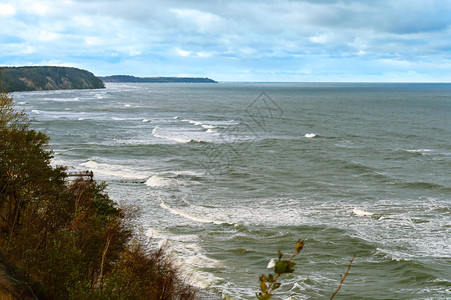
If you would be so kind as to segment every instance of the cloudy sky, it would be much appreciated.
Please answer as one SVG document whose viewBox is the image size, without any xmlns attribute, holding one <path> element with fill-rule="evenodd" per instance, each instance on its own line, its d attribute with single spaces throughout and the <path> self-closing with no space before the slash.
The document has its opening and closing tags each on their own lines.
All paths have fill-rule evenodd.
<svg viewBox="0 0 451 300">
<path fill-rule="evenodd" d="M 29 65 L 61 65 L 78 67 L 89 70 L 97 75 L 126 74 L 140 76 L 191 76 L 208 77 L 222 81 L 394 81 L 451 82 L 451 0 L 304 0 L 238 0 L 221 1 L 217 0 L 148 0 L 0 0 L 0 65 L 14 66 Z"/>
</svg>

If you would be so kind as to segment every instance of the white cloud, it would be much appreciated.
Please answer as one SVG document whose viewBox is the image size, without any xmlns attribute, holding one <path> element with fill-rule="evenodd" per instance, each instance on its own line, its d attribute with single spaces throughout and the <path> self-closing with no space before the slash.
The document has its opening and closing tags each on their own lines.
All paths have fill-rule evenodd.
<svg viewBox="0 0 451 300">
<path fill-rule="evenodd" d="M 10 17 L 16 14 L 16 10 L 14 6 L 10 4 L 6 3 L 7 4 L 0 3 L 0 16 L 3 17 Z"/>
<path fill-rule="evenodd" d="M 103 40 L 100 38 L 93 36 L 87 36 L 86 38 L 85 36 L 85 40 L 84 38 L 86 44 L 91 46 L 96 45 L 101 45 L 103 44 Z"/>
<path fill-rule="evenodd" d="M 177 55 L 180 56 L 185 57 L 190 56 L 191 52 L 190 51 L 186 51 L 181 49 L 177 47 L 174 48 L 174 49 Z"/>
<path fill-rule="evenodd" d="M 367 54 L 366 51 L 362 50 L 360 50 L 357 54 L 357 55 L 362 56 Z"/>
<path fill-rule="evenodd" d="M 51 2 L 40 0 L 19 0 L 15 2 L 17 10 L 26 12 L 29 14 L 35 15 L 44 16 L 48 15 L 51 11 L 59 7 L 62 4 L 55 2 Z"/>
<path fill-rule="evenodd" d="M 212 56 L 212 53 L 208 52 L 200 51 L 201 52 L 197 52 L 196 54 L 198 57 L 202 57 L 207 58 Z"/>
<path fill-rule="evenodd" d="M 323 34 L 321 35 L 310 37 L 310 41 L 314 43 L 324 44 L 328 42 L 328 38 L 329 38 L 327 34 Z"/>
<path fill-rule="evenodd" d="M 240 52 L 245 55 L 252 55 L 256 53 L 256 50 L 249 47 L 245 47 L 245 48 L 240 49 Z"/>
<path fill-rule="evenodd" d="M 59 38 L 60 36 L 60 34 L 52 32 L 46 31 L 41 31 L 39 34 L 39 40 L 47 42 L 55 40 Z"/>
<path fill-rule="evenodd" d="M 322 77 L 326 79 L 343 78 L 347 79 L 383 77 L 391 71 L 401 74 L 415 68 L 420 61 L 429 61 L 430 65 L 422 64 L 418 74 L 442 74 L 443 78 L 451 80 L 451 71 L 436 68 L 451 58 L 451 2 L 432 0 L 428 2 L 407 0 L 356 1 L 311 0 L 293 1 L 289 0 L 241 1 L 234 0 L 226 2 L 173 0 L 167 1 L 145 1 L 137 0 L 121 1 L 99 0 L 3 0 L 0 6 L 0 36 L 2 63 L 9 64 L 34 61 L 41 62 L 53 60 L 91 66 L 94 71 L 121 73 L 121 71 L 141 73 L 143 66 L 151 66 L 155 72 L 168 75 L 186 72 L 199 75 L 229 73 L 223 78 L 232 78 L 248 70 L 247 79 L 262 77 L 287 80 L 291 76 L 298 79 L 307 74 L 316 80 Z M 196 58 L 200 59 L 180 59 L 175 56 Z"/>
<path fill-rule="evenodd" d="M 130 56 L 138 56 L 142 54 L 142 52 L 140 51 L 134 50 L 130 50 L 129 52 Z"/>
<path fill-rule="evenodd" d="M 201 32 L 205 32 L 212 31 L 216 30 L 221 21 L 219 17 L 211 13 L 197 10 L 193 9 L 171 9 L 170 11 L 174 13 L 181 21 L 188 25 L 194 25 L 195 29 Z"/>
</svg>

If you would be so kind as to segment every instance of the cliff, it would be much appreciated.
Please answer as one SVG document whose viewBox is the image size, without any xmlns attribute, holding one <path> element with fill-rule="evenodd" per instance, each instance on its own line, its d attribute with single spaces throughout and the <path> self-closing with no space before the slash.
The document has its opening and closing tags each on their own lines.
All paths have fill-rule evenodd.
<svg viewBox="0 0 451 300">
<path fill-rule="evenodd" d="M 87 89 L 104 88 L 103 82 L 92 73 L 81 69 L 69 67 L 39 66 L 31 66 L 29 67 L 0 67 L 0 78 L 1 88 L 9 92 L 22 91 L 58 90 L 59 89 Z"/>
<path fill-rule="evenodd" d="M 208 78 L 186 77 L 138 77 L 126 75 L 111 75 L 113 76 L 98 77 L 105 82 L 110 82 L 117 83 L 121 82 L 136 83 L 217 83 L 216 81 Z"/>
</svg>

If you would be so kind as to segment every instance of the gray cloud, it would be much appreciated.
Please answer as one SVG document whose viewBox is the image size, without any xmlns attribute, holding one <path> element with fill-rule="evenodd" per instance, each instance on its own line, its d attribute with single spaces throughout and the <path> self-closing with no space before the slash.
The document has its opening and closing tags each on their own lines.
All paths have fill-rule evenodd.
<svg viewBox="0 0 451 300">
<path fill-rule="evenodd" d="M 2 63 L 47 62 L 82 64 L 86 63 L 103 73 L 114 67 L 122 68 L 126 62 L 132 65 L 152 64 L 174 70 L 185 68 L 215 72 L 221 64 L 224 72 L 235 72 L 240 68 L 244 74 L 258 73 L 265 74 L 311 74 L 323 69 L 335 72 L 360 74 L 356 69 L 347 67 L 350 60 L 372 72 L 382 75 L 394 70 L 405 71 L 405 64 L 397 64 L 393 61 L 408 61 L 410 67 L 420 73 L 429 70 L 436 71 L 431 65 L 450 65 L 451 31 L 451 1 L 421 1 L 417 0 L 379 1 L 291 1 L 287 0 L 239 1 L 191 1 L 171 0 L 165 1 L 71 0 L 55 2 L 44 0 L 9 0 L 0 21 L 0 26 L 4 29 L 0 36 Z M 379 60 L 384 60 L 385 71 L 381 69 Z M 428 65 L 422 64 L 427 59 Z"/>
</svg>

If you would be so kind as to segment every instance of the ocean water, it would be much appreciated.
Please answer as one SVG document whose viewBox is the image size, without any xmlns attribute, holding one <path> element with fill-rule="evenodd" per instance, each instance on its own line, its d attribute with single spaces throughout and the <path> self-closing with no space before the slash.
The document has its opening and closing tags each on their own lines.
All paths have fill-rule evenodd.
<svg viewBox="0 0 451 300">
<path fill-rule="evenodd" d="M 298 239 L 305 239 L 305 247 L 296 259 L 295 272 L 283 277 L 281 290 L 276 294 L 282 299 L 330 299 L 355 252 L 356 257 L 349 274 L 336 299 L 451 299 L 451 84 L 279 84 L 221 83 L 217 84 L 108 84 L 106 89 L 13 93 L 17 107 L 22 108 L 33 118 L 32 127 L 45 132 L 51 137 L 51 146 L 55 153 L 54 164 L 68 165 L 70 170 L 93 170 L 96 179 L 107 183 L 110 196 L 121 204 L 138 206 L 140 210 L 135 223 L 157 244 L 166 244 L 193 284 L 206 289 L 203 298 L 212 299 L 228 296 L 238 299 L 255 299 L 260 274 L 272 272 L 266 267 L 279 248 L 287 255 L 291 254 Z"/>
</svg>

